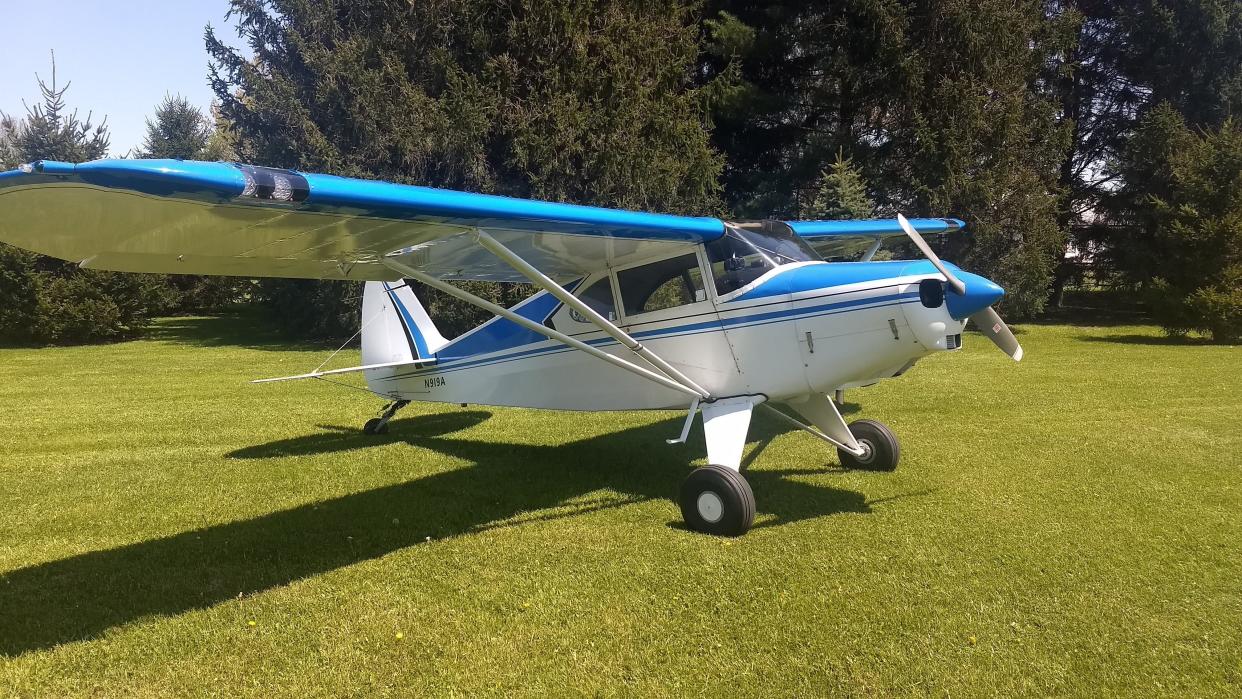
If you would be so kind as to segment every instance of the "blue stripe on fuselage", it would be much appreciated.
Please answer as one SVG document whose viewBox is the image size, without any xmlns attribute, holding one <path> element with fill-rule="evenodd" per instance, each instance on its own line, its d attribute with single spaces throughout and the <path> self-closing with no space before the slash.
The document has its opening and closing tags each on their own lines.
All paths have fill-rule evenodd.
<svg viewBox="0 0 1242 699">
<path fill-rule="evenodd" d="M 441 364 L 473 356 L 527 345 L 546 339 L 543 335 L 527 329 L 508 319 L 497 317 L 451 342 L 436 353 L 437 358 Z M 542 324 L 559 307 L 560 301 L 546 291 L 541 291 L 510 310 L 519 315 Z M 582 280 L 575 280 L 564 286 L 571 294 Z"/>
<path fill-rule="evenodd" d="M 787 295 L 845 285 L 915 275 L 938 275 L 936 268 L 928 260 L 908 261 L 896 261 L 808 264 L 781 271 L 751 290 L 731 301 L 736 302 L 776 296 Z M 957 270 L 956 266 L 946 263 L 947 268 Z"/>
<path fill-rule="evenodd" d="M 774 323 L 806 316 L 829 315 L 859 310 L 863 307 L 877 308 L 896 305 L 919 299 L 917 291 L 903 294 L 891 294 L 775 311 L 753 315 L 722 319 L 632 333 L 633 338 L 649 339 L 698 334 L 711 332 L 722 327 L 747 327 Z M 407 378 L 431 372 L 441 373 L 505 362 L 537 355 L 573 351 L 573 349 L 560 344 L 524 350 L 503 355 L 471 360 L 467 357 L 459 357 L 457 362 L 447 362 L 442 359 L 435 367 L 395 376 L 388 380 Z M 609 346 L 617 343 L 610 336 L 586 341 L 590 346 Z M 880 287 L 860 291 L 874 291 Z"/>
</svg>

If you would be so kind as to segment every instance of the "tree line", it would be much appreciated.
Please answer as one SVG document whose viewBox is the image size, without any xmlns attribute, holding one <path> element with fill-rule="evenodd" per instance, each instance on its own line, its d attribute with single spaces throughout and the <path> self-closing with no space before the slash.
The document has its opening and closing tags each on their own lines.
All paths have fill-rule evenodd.
<svg viewBox="0 0 1242 699">
<path fill-rule="evenodd" d="M 761 4 L 719 0 L 550 0 L 457 2 L 234 0 L 229 21 L 249 50 L 239 53 L 207 28 L 208 76 L 216 96 L 215 127 L 166 101 L 150 123 L 145 153 L 233 160 L 456 189 L 628 208 L 743 218 L 805 218 L 928 215 L 962 217 L 970 232 L 937 242 L 945 256 L 1007 288 L 1004 313 L 1016 319 L 1033 317 L 1060 303 L 1066 286 L 1108 287 L 1145 308 L 1172 333 L 1202 331 L 1223 342 L 1242 338 L 1242 126 L 1233 119 L 1242 105 L 1242 4 L 1232 0 L 784 0 Z M 144 313 L 224 302 L 255 302 L 272 309 L 291 331 L 306 336 L 346 336 L 356 329 L 358 285 L 340 282 L 149 279 L 84 272 L 5 249 L 0 252 L 0 296 L 17 295 L 25 306 L 115 301 L 111 327 L 137 328 Z M 3 160 L 90 159 L 107 150 L 106 132 L 65 112 L 55 85 L 44 87 L 45 105 L 0 125 Z M 474 311 L 430 293 L 431 308 L 455 331 L 480 319 Z M 472 290 L 501 302 L 517 300 L 522 290 L 478 283 Z M 172 304 L 131 303 L 126 295 L 152 294 L 147 284 L 171 291 Z M 0 332 L 37 327 L 0 309 Z M 75 340 L 53 326 L 35 341 Z"/>
</svg>

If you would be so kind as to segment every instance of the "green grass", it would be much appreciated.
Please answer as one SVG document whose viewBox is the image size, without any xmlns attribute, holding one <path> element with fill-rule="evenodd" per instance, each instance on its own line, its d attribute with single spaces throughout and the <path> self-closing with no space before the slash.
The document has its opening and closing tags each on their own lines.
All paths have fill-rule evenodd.
<svg viewBox="0 0 1242 699">
<path fill-rule="evenodd" d="M 847 394 L 855 414 L 885 420 L 903 440 L 903 463 L 891 474 L 841 471 L 821 442 L 760 417 L 752 434 L 750 475 L 760 510 L 754 531 L 734 541 L 684 531 L 672 496 L 702 451 L 701 440 L 678 448 L 663 444 L 681 425 L 674 413 L 577 414 L 419 404 L 405 410 L 387 437 L 370 438 L 356 430 L 380 402 L 360 392 L 309 382 L 254 386 L 247 379 L 305 371 L 327 355 L 323 348 L 279 344 L 246 318 L 162 320 L 153 339 L 106 346 L 0 352 L 0 696 L 706 695 L 710 696 L 909 695 L 1239 695 L 1242 677 L 1242 349 L 1167 342 L 1150 327 L 1027 326 L 1021 336 L 1028 358 L 1017 366 L 973 333 L 962 352 L 930 358 L 902 378 Z"/>
</svg>

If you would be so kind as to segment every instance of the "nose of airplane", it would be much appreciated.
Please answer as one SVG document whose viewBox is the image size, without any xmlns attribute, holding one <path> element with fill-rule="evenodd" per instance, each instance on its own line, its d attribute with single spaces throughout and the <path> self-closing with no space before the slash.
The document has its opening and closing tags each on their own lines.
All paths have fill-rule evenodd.
<svg viewBox="0 0 1242 699">
<path fill-rule="evenodd" d="M 1004 289 L 987 278 L 966 272 L 956 271 L 956 276 L 964 283 L 965 293 L 960 295 L 950 290 L 946 290 L 945 299 L 950 314 L 954 319 L 962 320 L 992 305 L 1001 299 L 1005 294 Z"/>
</svg>

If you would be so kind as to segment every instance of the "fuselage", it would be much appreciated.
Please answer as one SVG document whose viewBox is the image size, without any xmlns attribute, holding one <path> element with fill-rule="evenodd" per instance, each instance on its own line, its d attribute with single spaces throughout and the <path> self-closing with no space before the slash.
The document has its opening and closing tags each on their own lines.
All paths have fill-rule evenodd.
<svg viewBox="0 0 1242 699">
<path fill-rule="evenodd" d="M 599 297 L 611 289 L 617 302 L 607 313 L 620 327 L 716 396 L 760 395 L 778 402 L 898 376 L 924 355 L 960 348 L 964 317 L 996 300 L 1004 292 L 980 277 L 976 297 L 945 299 L 941 275 L 926 261 L 840 263 L 808 260 L 775 265 L 736 289 L 709 283 L 713 268 L 708 251 L 699 248 L 699 277 L 684 276 L 687 291 L 679 304 L 651 311 L 629 313 L 627 270 L 612 270 L 567 284 L 579 298 Z M 436 365 L 410 370 L 377 369 L 366 373 L 371 390 L 399 399 L 573 410 L 619 410 L 685 408 L 687 397 L 498 317 L 451 342 L 436 352 Z M 635 359 L 627 349 L 543 290 L 512 309 L 518 313 L 627 360 Z"/>
</svg>

